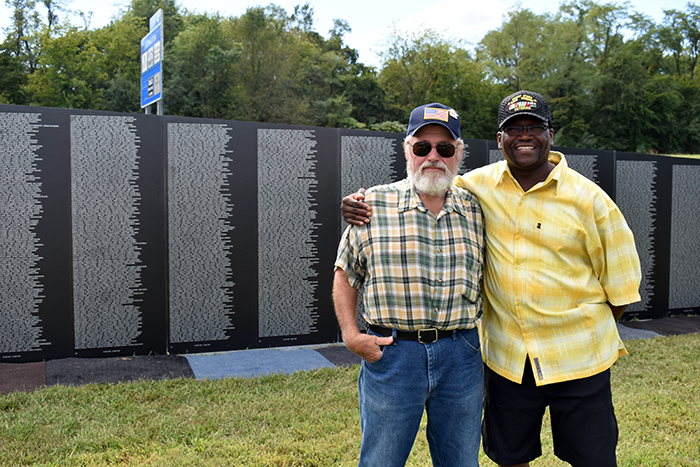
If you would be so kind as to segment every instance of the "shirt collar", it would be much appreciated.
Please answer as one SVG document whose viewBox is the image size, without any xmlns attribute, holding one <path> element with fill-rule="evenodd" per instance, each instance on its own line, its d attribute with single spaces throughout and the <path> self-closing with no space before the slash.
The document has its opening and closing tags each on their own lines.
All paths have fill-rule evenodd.
<svg viewBox="0 0 700 467">
<path fill-rule="evenodd" d="M 417 194 L 414 188 L 406 178 L 399 201 L 398 210 L 402 213 L 409 210 L 418 208 L 418 203 Z"/>
<path fill-rule="evenodd" d="M 547 180 L 545 181 L 545 185 L 548 183 L 552 183 L 556 179 L 556 183 L 555 193 L 557 196 L 561 185 L 565 178 L 568 166 L 567 162 L 563 153 L 556 151 L 550 151 L 549 157 L 549 161 L 555 165 L 554 169 L 552 171 L 549 175 Z"/>
<path fill-rule="evenodd" d="M 565 176 L 568 165 L 563 153 L 556 151 L 550 151 L 548 158 L 549 162 L 555 165 L 554 169 L 552 170 L 543 184 L 544 187 L 555 180 L 557 181 L 556 194 L 558 194 L 560 184 L 564 181 Z M 508 167 L 507 161 L 500 161 L 497 169 L 494 186 L 496 186 L 502 182 L 505 176 L 510 176 L 515 181 Z"/>
<path fill-rule="evenodd" d="M 423 212 L 427 212 L 428 211 L 421 200 L 414 186 L 407 182 L 399 199 L 398 211 L 401 213 L 408 211 L 412 209 L 417 209 Z M 452 202 L 455 200 L 454 192 L 454 187 L 451 187 L 446 194 L 446 199 L 441 211 L 447 213 L 456 212 L 466 217 L 465 208 L 459 203 Z"/>
</svg>

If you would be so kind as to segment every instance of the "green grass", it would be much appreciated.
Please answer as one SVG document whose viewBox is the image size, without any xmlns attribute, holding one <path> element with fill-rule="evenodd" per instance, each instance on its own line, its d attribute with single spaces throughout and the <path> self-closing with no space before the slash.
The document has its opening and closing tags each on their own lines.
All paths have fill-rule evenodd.
<svg viewBox="0 0 700 467">
<path fill-rule="evenodd" d="M 17 393 L 0 397 L 0 466 L 273 466 L 356 466 L 360 440 L 356 383 L 358 367 L 348 369 L 338 368 L 250 379 L 226 379 L 213 381 L 177 380 L 46 388 L 32 393 Z M 620 466 L 700 466 L 700 334 L 626 342 L 631 355 L 621 358 L 612 369 L 613 392 L 620 429 L 618 460 Z M 551 436 L 548 420 L 543 430 L 543 456 L 532 463 L 533 467 L 566 465 L 552 455 Z M 430 465 L 427 443 L 422 429 L 407 465 L 413 466 Z M 494 466 L 481 452 L 482 466 Z"/>
</svg>

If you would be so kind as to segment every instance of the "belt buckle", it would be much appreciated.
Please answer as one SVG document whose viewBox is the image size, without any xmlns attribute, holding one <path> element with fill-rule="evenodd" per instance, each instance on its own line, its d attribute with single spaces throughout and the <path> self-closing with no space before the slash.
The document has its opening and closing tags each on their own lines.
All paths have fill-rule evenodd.
<svg viewBox="0 0 700 467">
<path fill-rule="evenodd" d="M 421 329 L 417 331 L 418 342 L 422 344 L 427 344 L 435 342 L 438 340 L 438 330 L 435 328 L 428 328 L 424 329 Z M 424 339 L 422 334 L 427 332 L 428 333 L 432 332 L 435 333 L 431 335 L 432 339 Z"/>
</svg>

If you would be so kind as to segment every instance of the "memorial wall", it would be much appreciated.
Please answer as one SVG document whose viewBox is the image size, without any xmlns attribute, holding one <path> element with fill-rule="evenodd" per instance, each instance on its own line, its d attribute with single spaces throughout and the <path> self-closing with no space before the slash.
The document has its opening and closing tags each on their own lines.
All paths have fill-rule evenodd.
<svg viewBox="0 0 700 467">
<path fill-rule="evenodd" d="M 0 362 L 27 362 L 58 358 L 200 352 L 335 342 L 340 338 L 331 302 L 332 272 L 338 239 L 345 226 L 338 211 L 341 198 L 361 187 L 390 183 L 406 176 L 401 134 L 162 116 L 0 105 L 0 175 L 4 189 L 0 203 L 0 268 Z M 643 269 L 642 302 L 630 306 L 625 317 L 649 318 L 700 312 L 700 289 L 696 280 L 700 259 L 700 211 L 700 161 L 639 154 L 554 147 L 566 154 L 570 166 L 601 186 L 617 202 L 633 230 Z M 503 158 L 494 141 L 466 140 L 461 173 Z"/>
</svg>

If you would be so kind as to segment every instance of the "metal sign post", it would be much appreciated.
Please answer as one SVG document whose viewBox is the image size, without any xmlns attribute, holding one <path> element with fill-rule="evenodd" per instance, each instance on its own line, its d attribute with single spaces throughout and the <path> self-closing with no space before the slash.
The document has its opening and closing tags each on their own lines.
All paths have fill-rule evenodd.
<svg viewBox="0 0 700 467">
<path fill-rule="evenodd" d="M 162 94 L 162 70 L 163 48 L 163 10 L 159 9 L 150 19 L 150 31 L 141 41 L 141 107 L 145 109 L 145 114 L 151 114 L 151 104 L 157 103 L 157 115 L 163 115 Z"/>
</svg>

